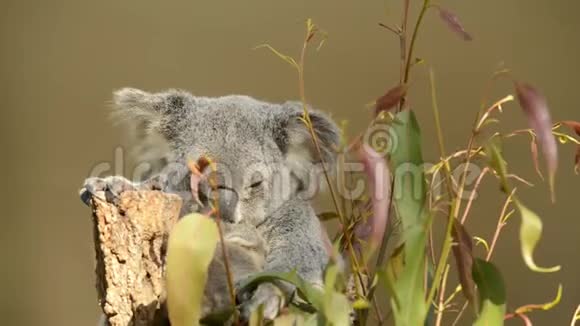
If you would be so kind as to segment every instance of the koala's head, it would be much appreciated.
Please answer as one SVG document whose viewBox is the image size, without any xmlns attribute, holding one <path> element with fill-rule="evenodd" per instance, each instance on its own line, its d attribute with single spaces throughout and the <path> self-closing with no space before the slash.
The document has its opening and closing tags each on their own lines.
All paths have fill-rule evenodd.
<svg viewBox="0 0 580 326">
<path fill-rule="evenodd" d="M 188 173 L 185 167 L 188 160 L 194 161 L 206 156 L 216 163 L 219 176 L 218 187 L 222 217 L 233 222 L 238 222 L 243 219 L 259 223 L 286 201 L 319 184 L 321 173 L 320 164 L 322 158 L 330 171 L 334 165 L 339 137 L 338 129 L 333 121 L 322 113 L 309 109 L 311 124 L 318 140 L 320 155 L 303 120 L 303 108 L 300 102 L 289 102 L 282 104 L 267 103 L 245 96 L 234 95 L 216 98 L 196 97 L 184 91 L 174 90 L 152 94 L 140 90 L 127 88 L 115 92 L 114 97 L 116 120 L 124 120 L 132 125 L 142 149 L 142 157 L 146 159 L 157 159 L 163 167 L 161 174 L 174 174 L 169 180 L 169 190 L 186 194 L 190 191 Z M 206 190 L 201 186 L 202 197 L 211 198 Z"/>
</svg>

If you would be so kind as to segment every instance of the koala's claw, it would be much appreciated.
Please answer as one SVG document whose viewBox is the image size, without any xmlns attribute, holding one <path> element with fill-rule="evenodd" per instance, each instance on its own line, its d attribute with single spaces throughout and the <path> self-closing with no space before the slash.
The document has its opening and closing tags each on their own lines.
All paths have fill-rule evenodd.
<svg viewBox="0 0 580 326">
<path fill-rule="evenodd" d="M 252 313 L 262 305 L 263 307 L 263 315 L 266 320 L 274 320 L 285 305 L 285 299 L 281 290 L 276 286 L 270 283 L 264 283 L 259 285 L 249 301 L 242 303 L 241 309 L 241 316 L 243 320 L 249 321 Z"/>
<path fill-rule="evenodd" d="M 112 176 L 104 178 L 98 178 L 94 177 L 86 179 L 84 184 L 79 193 L 82 202 L 89 206 L 91 198 L 97 198 L 101 200 L 113 203 L 117 202 L 121 193 L 125 191 L 137 189 L 137 186 L 130 181 L 123 177 L 117 176 Z M 100 196 L 100 192 L 104 192 L 104 198 Z"/>
<path fill-rule="evenodd" d="M 81 200 L 85 205 L 90 206 L 91 202 L 91 198 L 97 198 L 102 199 L 95 193 L 94 193 L 90 190 L 84 187 L 79 190 L 79 196 Z"/>
</svg>

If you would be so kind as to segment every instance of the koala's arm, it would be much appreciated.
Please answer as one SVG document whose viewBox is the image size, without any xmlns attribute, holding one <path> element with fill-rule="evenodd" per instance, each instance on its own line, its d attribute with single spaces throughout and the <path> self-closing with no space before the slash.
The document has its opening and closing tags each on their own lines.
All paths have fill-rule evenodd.
<svg viewBox="0 0 580 326">
<path fill-rule="evenodd" d="M 265 272 L 288 272 L 295 269 L 300 276 L 311 284 L 322 285 L 323 272 L 329 258 L 325 242 L 324 232 L 320 223 L 309 203 L 296 199 L 287 203 L 265 222 L 264 237 L 268 243 L 269 247 L 264 268 Z"/>
<path fill-rule="evenodd" d="M 315 286 L 321 286 L 323 282 L 323 271 L 329 259 L 323 234 L 322 227 L 309 203 L 298 199 L 294 199 L 287 202 L 257 228 L 268 245 L 264 268 L 263 272 L 288 272 L 295 270 L 306 281 Z M 295 290 L 294 286 L 285 282 L 276 282 L 276 284 L 266 283 L 260 284 L 249 301 L 245 302 L 242 307 L 242 315 L 246 320 L 256 308 L 263 304 L 265 318 L 273 320 Z"/>
</svg>

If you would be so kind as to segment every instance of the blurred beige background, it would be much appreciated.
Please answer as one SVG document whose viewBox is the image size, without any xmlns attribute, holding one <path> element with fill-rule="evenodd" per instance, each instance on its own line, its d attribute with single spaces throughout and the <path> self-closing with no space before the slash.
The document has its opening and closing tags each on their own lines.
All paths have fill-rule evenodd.
<svg viewBox="0 0 580 326">
<path fill-rule="evenodd" d="M 94 325 L 98 314 L 93 276 L 93 253 L 89 211 L 77 198 L 77 190 L 93 165 L 112 160 L 121 133 L 110 126 L 105 110 L 113 89 L 129 85 L 150 90 L 178 87 L 206 96 L 239 93 L 273 101 L 298 98 L 295 72 L 265 50 L 251 50 L 265 41 L 287 53 L 297 54 L 303 35 L 305 18 L 312 17 L 330 36 L 321 51 L 307 57 L 307 89 L 309 100 L 317 107 L 332 112 L 336 120 L 349 119 L 351 135 L 363 128 L 370 114 L 364 106 L 398 81 L 398 42 L 392 34 L 377 26 L 378 22 L 399 23 L 399 1 L 292 0 L 286 1 L 153 1 L 135 0 L 113 1 L 27 1 L 5 0 L 0 2 L 0 135 L 3 177 L 0 246 L 2 251 L 0 305 L 4 325 Z M 579 17 L 580 3 L 576 1 L 504 0 L 473 1 L 443 0 L 439 2 L 459 15 L 475 40 L 467 44 L 448 31 L 433 11 L 427 16 L 416 53 L 428 63 L 414 70 L 411 102 L 423 125 L 425 159 L 437 159 L 426 67 L 435 68 L 448 150 L 456 150 L 465 145 L 482 89 L 491 74 L 502 61 L 518 76 L 538 86 L 548 96 L 554 120 L 580 120 L 577 104 L 580 67 Z M 565 284 L 563 302 L 552 311 L 531 314 L 537 325 L 567 325 L 576 306 L 580 303 L 580 285 L 578 189 L 580 178 L 572 173 L 573 147 L 561 147 L 561 161 L 557 184 L 558 202 L 551 206 L 546 185 L 534 173 L 527 139 L 515 139 L 508 145 L 510 168 L 536 183 L 536 188 L 520 188 L 520 194 L 545 220 L 545 235 L 537 250 L 536 260 L 542 265 L 563 264 L 562 272 L 546 275 L 532 273 L 523 265 L 517 241 L 517 218 L 513 219 L 498 244 L 495 260 L 503 270 L 508 287 L 508 310 L 527 303 L 541 303 L 552 299 L 559 282 Z M 503 199 L 497 193 L 496 183 L 488 178 L 467 228 L 473 233 L 490 238 Z M 504 129 L 524 128 L 526 124 L 516 105 L 510 104 L 502 116 Z M 511 91 L 507 82 L 497 85 L 495 95 L 500 97 Z"/>
</svg>

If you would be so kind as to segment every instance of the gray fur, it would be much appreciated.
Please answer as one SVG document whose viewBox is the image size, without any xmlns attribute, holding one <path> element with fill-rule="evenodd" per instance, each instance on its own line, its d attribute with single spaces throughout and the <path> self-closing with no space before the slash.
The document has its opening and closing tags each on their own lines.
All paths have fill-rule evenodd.
<svg viewBox="0 0 580 326">
<path fill-rule="evenodd" d="M 319 162 L 319 156 L 312 142 L 310 133 L 301 119 L 303 112 L 302 104 L 297 102 L 274 104 L 261 101 L 246 96 L 234 95 L 216 98 L 196 97 L 184 91 L 174 90 L 153 94 L 135 89 L 125 88 L 114 93 L 114 120 L 127 122 L 142 151 L 140 155 L 162 167 L 156 176 L 134 187 L 154 186 L 168 192 L 181 194 L 185 203 L 185 212 L 199 210 L 198 203 L 192 200 L 185 164 L 189 159 L 196 160 L 205 155 L 218 163 L 218 171 L 223 174 L 220 186 L 230 194 L 236 194 L 230 202 L 231 210 L 226 219 L 236 223 L 242 221 L 255 226 L 269 248 L 265 258 L 264 270 L 286 272 L 296 268 L 300 275 L 308 281 L 317 284 L 322 284 L 323 269 L 328 260 L 322 229 L 309 201 L 301 196 L 314 181 L 309 173 Z M 339 140 L 338 128 L 327 115 L 308 108 L 314 130 L 319 140 L 320 152 L 330 170 L 335 160 L 335 150 Z M 267 317 L 274 318 L 285 299 L 271 285 L 263 284 L 257 289 L 252 298 L 244 307 L 246 315 L 259 304 L 265 303 Z M 293 287 L 284 286 L 286 297 Z"/>
<path fill-rule="evenodd" d="M 202 308 L 202 318 L 213 312 L 222 311 L 232 306 L 229 294 L 227 278 L 221 246 L 225 246 L 229 259 L 230 266 L 234 282 L 238 283 L 254 273 L 261 272 L 264 268 L 267 246 L 263 238 L 255 227 L 246 223 L 231 224 L 229 223 L 222 223 L 224 243 L 218 245 L 213 259 L 208 268 L 208 279 L 205 286 L 203 303 Z"/>
</svg>

